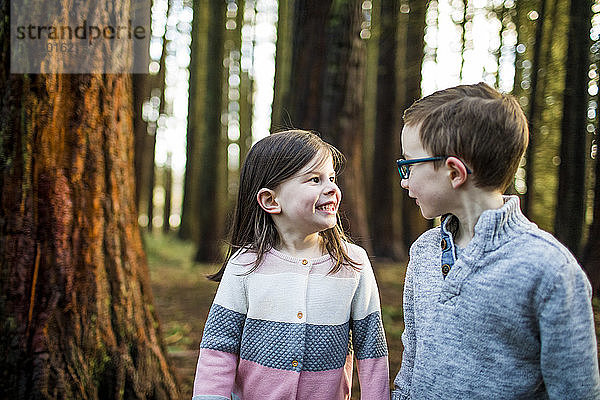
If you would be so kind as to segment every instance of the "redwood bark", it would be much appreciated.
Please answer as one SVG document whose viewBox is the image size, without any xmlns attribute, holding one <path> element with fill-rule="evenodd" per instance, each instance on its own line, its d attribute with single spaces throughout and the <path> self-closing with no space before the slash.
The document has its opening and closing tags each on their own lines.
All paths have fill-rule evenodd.
<svg viewBox="0 0 600 400">
<path fill-rule="evenodd" d="M 175 379 L 170 371 L 153 306 L 148 270 L 137 222 L 135 199 L 133 153 L 132 84 L 130 75 L 11 75 L 9 69 L 8 2 L 1 2 L 0 9 L 3 19 L 0 40 L 3 63 L 0 67 L 0 157 L 1 162 L 0 279 L 0 398 L 23 399 L 174 399 L 179 395 Z M 128 1 L 116 1 L 112 13 L 128 13 Z"/>
</svg>

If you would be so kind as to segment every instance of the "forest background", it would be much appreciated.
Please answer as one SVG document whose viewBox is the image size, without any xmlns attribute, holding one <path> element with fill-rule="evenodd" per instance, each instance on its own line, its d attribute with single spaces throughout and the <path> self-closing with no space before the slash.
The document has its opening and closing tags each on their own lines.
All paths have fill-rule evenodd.
<svg viewBox="0 0 600 400">
<path fill-rule="evenodd" d="M 354 240 L 370 252 L 379 282 L 394 375 L 401 355 L 402 312 L 400 307 L 403 275 L 409 244 L 430 225 L 400 187 L 394 161 L 401 153 L 399 141 L 403 111 L 420 96 L 453 84 L 483 81 L 518 98 L 530 122 L 530 145 L 509 192 L 520 196 L 525 214 L 568 246 L 588 273 L 596 294 L 600 291 L 600 164 L 598 160 L 598 56 L 600 48 L 600 2 L 589 0 L 291 0 L 153 1 L 148 74 L 12 74 L 10 68 L 10 1 L 0 1 L 2 59 L 0 85 L 1 218 L 0 223 L 0 350 L 0 398 L 95 398 L 160 399 L 187 398 L 202 327 L 216 286 L 203 279 L 223 255 L 223 245 L 237 187 L 239 166 L 265 120 L 261 78 L 275 75 L 272 95 L 267 89 L 267 122 L 270 132 L 293 127 L 314 130 L 342 150 L 349 159 L 339 181 L 344 193 L 343 221 Z M 166 137 L 175 130 L 180 115 L 187 115 L 185 156 L 160 153 Z M 258 63 L 260 23 L 272 23 L 274 71 Z M 88 14 L 126 15 L 131 12 L 129 0 L 114 0 L 111 7 L 88 6 Z M 176 164 L 185 165 L 185 173 L 177 174 Z M 66 10 L 72 1 L 61 0 Z M 183 90 L 187 102 L 178 101 Z"/>
</svg>

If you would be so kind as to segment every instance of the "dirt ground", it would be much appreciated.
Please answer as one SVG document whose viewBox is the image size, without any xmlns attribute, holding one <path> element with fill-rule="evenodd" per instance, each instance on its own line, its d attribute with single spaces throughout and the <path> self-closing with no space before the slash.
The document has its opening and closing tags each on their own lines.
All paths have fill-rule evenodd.
<svg viewBox="0 0 600 400">
<path fill-rule="evenodd" d="M 182 400 L 191 400 L 193 382 L 199 347 L 206 317 L 218 284 L 210 281 L 205 277 L 219 268 L 215 265 L 194 264 L 191 262 L 194 250 L 191 244 L 179 241 L 172 236 L 153 235 L 144 237 L 149 264 L 155 305 L 161 324 L 161 328 L 168 350 L 168 354 L 179 380 L 181 386 Z M 403 319 L 401 307 L 405 265 L 380 263 L 374 260 L 373 264 L 380 291 L 383 318 L 389 350 L 390 368 L 390 376 L 392 380 L 399 368 L 402 354 L 401 334 L 403 330 Z M 594 299 L 597 335 L 600 334 L 600 301 Z M 355 374 L 352 398 L 358 398 L 358 380 Z"/>
</svg>

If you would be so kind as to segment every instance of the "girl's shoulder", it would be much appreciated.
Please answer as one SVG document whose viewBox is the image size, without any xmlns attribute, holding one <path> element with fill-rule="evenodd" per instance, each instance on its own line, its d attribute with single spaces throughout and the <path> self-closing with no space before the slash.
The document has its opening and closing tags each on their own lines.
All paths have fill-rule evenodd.
<svg viewBox="0 0 600 400">
<path fill-rule="evenodd" d="M 237 270 L 247 270 L 251 268 L 254 264 L 257 257 L 257 253 L 246 247 L 238 249 L 229 259 L 226 267 Z"/>
<path fill-rule="evenodd" d="M 348 255 L 358 266 L 362 268 L 364 266 L 370 266 L 370 262 L 369 257 L 365 249 L 358 245 L 350 242 L 344 241 L 343 244 Z"/>
</svg>

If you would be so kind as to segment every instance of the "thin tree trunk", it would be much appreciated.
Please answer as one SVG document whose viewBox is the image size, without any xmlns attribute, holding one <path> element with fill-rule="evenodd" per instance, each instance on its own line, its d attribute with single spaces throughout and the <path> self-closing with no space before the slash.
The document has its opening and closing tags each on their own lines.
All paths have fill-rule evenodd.
<svg viewBox="0 0 600 400">
<path fill-rule="evenodd" d="M 555 234 L 574 254 L 579 255 L 581 237 L 583 230 L 585 210 L 585 180 L 586 170 L 585 165 L 587 141 L 587 111 L 588 107 L 587 86 L 590 55 L 591 1 L 572 0 L 570 11 L 567 55 L 566 60 L 567 64 L 564 89 L 562 131 L 561 139 L 559 177 L 557 195 L 557 204 L 555 220 Z"/>
<path fill-rule="evenodd" d="M 240 136 L 238 141 L 240 152 L 240 167 L 252 143 L 252 129 L 253 107 L 252 79 L 248 71 L 244 70 L 240 64 L 240 118 L 239 122 L 240 128 Z M 240 29 L 240 49 L 242 45 L 241 29 L 245 23 L 244 19 L 245 7 L 254 7 L 255 3 L 254 1 L 239 0 L 238 11 L 238 22 Z M 252 47 L 255 45 L 252 42 Z M 252 52 L 255 50 L 252 48 Z"/>
<path fill-rule="evenodd" d="M 588 237 L 581 260 L 582 264 L 590 279 L 595 296 L 600 296 L 600 153 L 598 149 L 600 145 L 598 141 L 600 125 L 600 118 L 596 125 L 596 144 L 597 146 L 595 158 L 595 181 L 594 192 L 593 215 L 593 219 L 589 229 Z"/>
<path fill-rule="evenodd" d="M 163 169 L 164 179 L 164 185 L 165 195 L 163 211 L 163 233 L 169 233 L 171 229 L 170 222 L 171 208 L 172 186 L 172 154 L 168 152 L 166 165 Z"/>
<path fill-rule="evenodd" d="M 397 261 L 406 258 L 406 252 L 402 250 L 399 234 L 394 216 L 398 207 L 394 200 L 394 187 L 399 180 L 399 176 L 394 167 L 394 162 L 401 152 L 398 143 L 398 122 L 401 117 L 397 99 L 396 61 L 398 44 L 397 40 L 399 20 L 399 2 L 395 0 L 381 0 L 379 51 L 377 77 L 377 96 L 376 101 L 377 107 L 374 140 L 374 150 L 372 178 L 371 203 L 378 205 L 372 209 L 371 218 L 371 229 L 373 240 L 373 250 L 375 256 Z"/>
<path fill-rule="evenodd" d="M 401 79 L 404 88 L 400 102 L 402 112 L 412 105 L 412 103 L 421 97 L 421 84 L 422 76 L 421 71 L 424 53 L 424 40 L 425 20 L 427 8 L 427 3 L 417 0 L 411 0 L 409 3 L 410 9 L 405 48 L 405 74 Z M 414 200 L 409 198 L 405 190 L 403 191 L 402 206 L 402 217 L 403 227 L 402 238 L 404 241 L 404 245 L 408 248 L 420 234 L 432 226 L 431 222 L 422 217 L 419 207 L 415 204 Z"/>
<path fill-rule="evenodd" d="M 0 86 L 0 138 L 1 179 L 0 264 L 0 397 L 16 399 L 176 399 L 179 395 L 176 382 L 170 371 L 154 310 L 148 271 L 136 216 L 133 157 L 132 82 L 128 74 L 88 75 L 59 74 L 49 75 L 11 75 L 8 70 L 9 50 L 8 24 L 9 2 L 2 2 Z M 113 13 L 127 15 L 129 2 L 114 1 Z M 89 12 L 107 12 L 100 8 Z"/>
<path fill-rule="evenodd" d="M 184 189 L 182 207 L 181 222 L 178 234 L 179 238 L 186 240 L 191 240 L 198 235 L 199 217 L 197 213 L 199 209 L 198 202 L 199 185 L 201 170 L 201 156 L 200 152 L 202 141 L 202 137 L 205 109 L 206 83 L 206 74 L 208 31 L 208 0 L 193 0 L 192 39 L 191 50 L 188 116 L 188 125 L 186 139 L 186 164 L 184 182 Z"/>
<path fill-rule="evenodd" d="M 195 260 L 199 262 L 213 262 L 221 259 L 220 243 L 224 222 L 224 213 L 223 200 L 225 196 L 223 189 L 224 180 L 222 174 L 226 170 L 225 159 L 225 150 L 222 138 L 222 126 L 221 122 L 223 91 L 223 82 L 224 36 L 226 9 L 224 1 L 211 1 L 208 6 L 210 39 L 208 43 L 208 50 L 205 100 L 203 128 L 199 154 L 201 163 L 197 196 L 198 200 L 196 205 L 199 218 L 198 236 L 194 238 L 197 248 Z"/>
<path fill-rule="evenodd" d="M 529 143 L 526 152 L 526 162 L 525 169 L 526 173 L 527 191 L 524 195 L 523 211 L 525 215 L 531 218 L 532 212 L 532 205 L 534 193 L 535 175 L 534 157 L 536 148 L 538 121 L 540 112 L 538 104 L 538 97 L 539 71 L 541 67 L 541 59 L 543 47 L 544 25 L 548 0 L 541 0 L 539 16 L 536 23 L 535 34 L 535 40 L 530 79 L 529 106 L 527 116 L 529 127 Z M 543 94 L 543 85 L 539 91 Z"/>
</svg>

